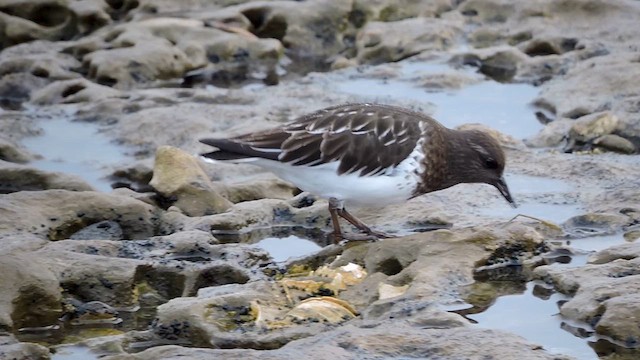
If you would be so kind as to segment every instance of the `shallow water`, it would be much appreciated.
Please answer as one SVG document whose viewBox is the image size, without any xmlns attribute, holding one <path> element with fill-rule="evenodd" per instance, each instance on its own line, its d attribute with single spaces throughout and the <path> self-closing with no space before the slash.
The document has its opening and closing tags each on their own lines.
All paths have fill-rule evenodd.
<svg viewBox="0 0 640 360">
<path fill-rule="evenodd" d="M 582 360 L 598 359 L 598 353 L 606 355 L 614 351 L 619 351 L 627 353 L 637 350 L 625 349 L 595 335 L 593 329 L 586 324 L 580 324 L 564 318 L 559 313 L 559 302 L 567 300 L 568 296 L 556 292 L 546 284 L 538 281 L 531 281 L 526 283 L 524 291 L 519 288 L 523 285 L 517 282 L 501 281 L 487 282 L 494 287 L 516 289 L 509 294 L 500 296 L 487 307 L 479 304 L 447 309 L 457 312 L 474 321 L 481 327 L 504 330 L 515 333 L 532 342 L 539 344 L 552 353 L 569 355 Z M 595 252 L 625 242 L 621 234 L 597 236 L 579 239 L 550 241 L 553 245 L 570 248 L 574 254 L 570 255 L 571 260 L 568 264 L 554 263 L 550 266 L 574 267 L 586 264 L 588 256 Z"/>
<path fill-rule="evenodd" d="M 76 175 L 83 179 L 98 190 L 103 191 L 111 191 L 110 182 L 105 178 L 108 174 L 107 166 L 125 163 L 127 159 L 121 146 L 116 145 L 110 138 L 99 132 L 99 127 L 95 124 L 73 121 L 69 115 L 61 115 L 48 119 L 40 120 L 39 125 L 43 131 L 42 135 L 23 139 L 23 144 L 30 151 L 41 156 L 41 159 L 33 161 L 28 165 L 47 171 L 53 171 Z"/>
<path fill-rule="evenodd" d="M 84 346 L 74 345 L 69 346 L 63 346 L 56 348 L 56 353 L 51 356 L 51 360 L 91 360 L 98 359 L 97 355 Z"/>
<path fill-rule="evenodd" d="M 551 241 L 554 245 L 559 245 L 571 249 L 574 253 L 571 261 L 569 264 L 565 264 L 562 266 L 579 266 L 587 263 L 589 255 L 594 253 L 611 247 L 615 245 L 624 244 L 625 241 L 621 234 L 608 234 L 606 235 L 593 236 L 589 237 L 563 240 Z M 551 266 L 560 266 L 560 264 L 554 264 Z"/>
<path fill-rule="evenodd" d="M 597 359 L 598 357 L 584 339 L 579 338 L 562 329 L 561 326 L 564 320 L 559 314 L 558 302 L 569 298 L 559 293 L 551 294 L 548 299 L 543 299 L 534 295 L 535 282 L 529 282 L 524 293 L 499 297 L 487 311 L 466 316 L 471 319 L 477 321 L 477 326 L 508 331 L 519 335 L 534 343 L 540 344 L 551 353 L 571 355 L 579 359 Z"/>
<path fill-rule="evenodd" d="M 271 237 L 263 239 L 256 243 L 255 246 L 268 252 L 275 262 L 285 262 L 287 259 L 299 257 L 313 253 L 322 249 L 318 244 L 310 240 L 299 237 L 294 235 L 281 238 Z"/>
<path fill-rule="evenodd" d="M 584 213 L 582 207 L 576 200 L 568 199 L 568 194 L 573 191 L 570 184 L 562 180 L 518 174 L 505 174 L 505 178 L 511 192 L 518 206 L 517 208 L 505 205 L 502 198 L 495 202 L 488 204 L 480 209 L 480 214 L 484 215 L 508 220 L 520 214 L 527 215 L 558 224 L 564 222 L 570 218 Z"/>
<path fill-rule="evenodd" d="M 366 70 L 362 77 L 335 81 L 331 84 L 340 92 L 358 96 L 361 101 L 373 101 L 385 103 L 408 99 L 435 106 L 434 118 L 449 128 L 468 123 L 478 123 L 483 124 L 520 139 L 534 135 L 544 127 L 536 118 L 534 108 L 529 104 L 536 96 L 539 90 L 530 84 L 506 84 L 488 80 L 466 86 L 459 89 L 435 92 L 429 91 L 416 85 L 415 76 L 425 77 L 430 74 L 449 73 L 455 70 L 445 65 L 414 62 L 397 62 L 399 76 L 386 79 L 375 79 L 368 76 Z M 462 71 L 468 74 L 473 72 L 468 69 Z"/>
</svg>

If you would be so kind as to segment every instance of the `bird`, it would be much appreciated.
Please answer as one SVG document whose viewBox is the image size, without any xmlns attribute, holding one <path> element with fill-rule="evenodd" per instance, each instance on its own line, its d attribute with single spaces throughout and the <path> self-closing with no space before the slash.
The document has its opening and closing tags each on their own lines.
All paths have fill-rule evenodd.
<svg viewBox="0 0 640 360">
<path fill-rule="evenodd" d="M 373 229 L 347 211 L 346 204 L 376 206 L 402 202 L 424 194 L 448 188 L 461 183 L 484 183 L 494 186 L 510 205 L 517 206 L 504 179 L 505 155 L 497 140 L 485 132 L 478 130 L 459 130 L 447 128 L 430 116 L 412 110 L 390 105 L 370 103 L 350 103 L 325 108 L 299 117 L 292 121 L 277 127 L 228 138 L 206 138 L 199 141 L 218 149 L 201 155 L 209 159 L 253 164 L 268 170 L 305 191 L 327 199 L 333 227 L 333 238 L 336 243 L 357 238 L 356 234 L 348 235 L 341 231 L 339 216 L 352 224 L 368 238 L 385 238 L 393 236 Z"/>
</svg>

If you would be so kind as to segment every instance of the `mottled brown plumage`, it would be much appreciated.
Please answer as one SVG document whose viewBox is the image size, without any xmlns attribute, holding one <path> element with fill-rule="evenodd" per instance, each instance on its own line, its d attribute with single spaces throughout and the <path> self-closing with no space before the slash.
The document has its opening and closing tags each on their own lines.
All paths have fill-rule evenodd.
<svg viewBox="0 0 640 360">
<path fill-rule="evenodd" d="M 338 214 L 367 233 L 375 233 L 344 210 L 343 200 L 359 202 L 369 197 L 383 201 L 403 200 L 463 183 L 479 182 L 494 185 L 510 203 L 514 202 L 502 177 L 505 164 L 504 153 L 495 139 L 481 131 L 463 131 L 448 129 L 429 116 L 409 110 L 392 106 L 375 104 L 346 104 L 323 109 L 301 117 L 290 123 L 271 129 L 242 135 L 227 139 L 204 139 L 200 141 L 220 149 L 202 156 L 218 160 L 234 160 L 247 159 L 272 171 L 303 189 L 337 201 L 329 202 L 332 215 Z M 335 237 L 341 236 L 338 225 L 334 218 Z"/>
</svg>

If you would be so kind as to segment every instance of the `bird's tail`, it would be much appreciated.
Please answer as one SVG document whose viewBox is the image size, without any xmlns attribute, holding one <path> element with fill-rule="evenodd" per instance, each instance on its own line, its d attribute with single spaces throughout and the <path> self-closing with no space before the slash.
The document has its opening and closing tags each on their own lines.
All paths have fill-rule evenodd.
<svg viewBox="0 0 640 360">
<path fill-rule="evenodd" d="M 200 142 L 218 148 L 219 150 L 207 153 L 200 154 L 201 156 L 215 160 L 226 160 L 235 161 L 254 158 L 264 158 L 274 160 L 278 160 L 278 153 L 265 151 L 254 147 L 248 144 L 232 140 L 233 139 L 214 139 L 211 138 L 207 139 L 201 139 Z"/>
</svg>

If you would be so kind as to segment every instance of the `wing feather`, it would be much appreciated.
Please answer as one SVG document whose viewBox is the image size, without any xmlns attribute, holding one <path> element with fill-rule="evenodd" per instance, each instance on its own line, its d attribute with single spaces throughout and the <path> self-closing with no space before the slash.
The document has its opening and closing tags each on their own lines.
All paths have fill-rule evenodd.
<svg viewBox="0 0 640 360">
<path fill-rule="evenodd" d="M 442 126 L 430 117 L 404 109 L 383 105 L 357 104 L 349 104 L 324 109 L 299 118 L 293 122 L 275 129 L 243 135 L 229 139 L 207 139 L 202 142 L 221 148 L 228 158 L 261 157 L 297 165 L 315 166 L 338 161 L 338 173 L 342 174 L 358 172 L 358 176 L 373 176 L 385 174 L 387 169 L 395 167 L 412 152 L 423 133 L 419 122 L 426 123 L 431 126 L 421 126 L 424 130 Z"/>
</svg>

